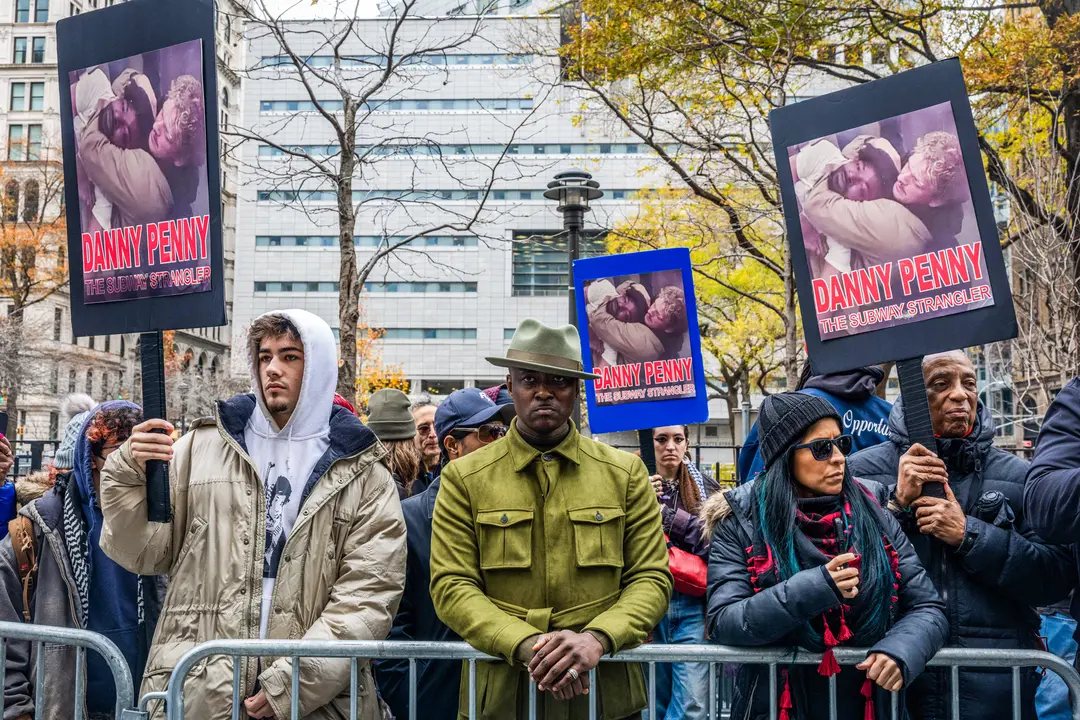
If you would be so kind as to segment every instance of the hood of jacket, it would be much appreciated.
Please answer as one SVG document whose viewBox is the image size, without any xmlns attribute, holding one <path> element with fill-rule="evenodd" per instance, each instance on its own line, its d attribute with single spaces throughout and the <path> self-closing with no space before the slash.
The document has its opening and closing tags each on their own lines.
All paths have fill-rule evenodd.
<svg viewBox="0 0 1080 720">
<path fill-rule="evenodd" d="M 285 427 L 278 428 L 265 403 L 260 380 L 257 352 L 250 360 L 252 387 L 259 411 L 251 416 L 251 425 L 255 432 L 263 437 L 275 439 L 303 440 L 324 435 L 328 432 L 329 422 L 334 399 L 337 374 L 337 351 L 332 331 L 325 321 L 313 314 L 303 310 L 294 309 L 271 312 L 266 315 L 278 315 L 287 317 L 299 331 L 304 353 L 304 371 L 297 405 Z"/>
<path fill-rule="evenodd" d="M 822 390 L 848 402 L 863 402 L 874 394 L 878 384 L 884 379 L 884 372 L 879 366 L 867 366 L 844 372 L 813 376 L 805 383 L 804 388 L 812 388 Z"/>
<path fill-rule="evenodd" d="M 94 511 L 94 515 L 101 515 L 96 495 L 93 486 L 93 465 L 91 443 L 86 436 L 87 431 L 93 419 L 103 412 L 109 410 L 126 407 L 141 411 L 140 407 L 133 403 L 125 401 L 109 401 L 96 406 L 93 411 L 89 413 L 83 422 L 75 443 L 73 473 L 76 484 L 85 509 Z M 92 528 L 97 524 L 94 519 L 88 515 Z"/>
<path fill-rule="evenodd" d="M 965 438 L 958 439 L 972 442 L 976 444 L 981 452 L 986 452 L 993 443 L 995 428 L 992 417 L 988 409 L 979 401 L 977 405 L 975 426 L 970 434 Z M 889 436 L 891 441 L 901 447 L 904 452 L 911 444 L 906 426 L 906 421 L 903 397 L 899 396 L 894 404 L 889 419 Z"/>
<path fill-rule="evenodd" d="M 756 481 L 752 481 L 743 484 L 732 490 L 715 493 L 708 498 L 702 506 L 698 516 L 705 526 L 705 537 L 711 538 L 714 530 L 718 524 L 731 515 L 735 510 L 731 504 L 734 503 L 740 506 L 749 500 L 754 487 L 756 487 Z"/>
</svg>

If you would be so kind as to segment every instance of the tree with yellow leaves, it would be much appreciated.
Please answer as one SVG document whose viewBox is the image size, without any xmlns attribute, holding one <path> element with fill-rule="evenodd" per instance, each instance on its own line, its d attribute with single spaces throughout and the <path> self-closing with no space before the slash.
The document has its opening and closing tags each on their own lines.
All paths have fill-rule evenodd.
<svg viewBox="0 0 1080 720">
<path fill-rule="evenodd" d="M 784 364 L 777 347 L 785 337 L 784 283 L 777 274 L 766 269 L 761 262 L 748 260 L 735 243 L 728 218 L 713 205 L 680 190 L 665 190 L 644 199 L 636 216 L 616 227 L 608 240 L 609 251 L 624 252 L 669 247 L 690 248 L 703 352 L 706 360 L 706 380 L 711 396 L 725 400 L 730 416 L 737 412 L 741 400 L 749 400 L 751 383 L 763 392 L 770 375 Z M 782 262 L 784 238 L 768 225 L 752 225 L 746 228 L 769 261 Z M 733 422 L 730 426 L 732 445 L 736 442 Z"/>
<path fill-rule="evenodd" d="M 1066 0 L 1043 0 L 1007 6 L 991 2 L 953 3 L 940 0 L 782 0 L 752 4 L 737 0 L 581 0 L 579 20 L 562 50 L 568 74 L 589 95 L 589 109 L 616 119 L 631 134 L 654 151 L 674 183 L 726 220 L 722 226 L 742 259 L 774 275 L 784 285 L 782 353 L 789 389 L 796 380 L 798 346 L 793 279 L 784 243 L 772 254 L 768 242 L 784 232 L 776 168 L 768 130 L 768 112 L 809 95 L 867 82 L 917 65 L 959 55 L 974 101 L 988 177 L 1016 209 L 1004 243 L 1023 243 L 1048 236 L 1068 262 L 1067 291 L 1075 298 L 1080 281 L 1080 5 Z M 1077 348 L 1080 323 L 1073 320 L 1067 343 Z M 1070 313 L 1080 317 L 1080 303 L 1072 301 Z M 754 233 L 749 228 L 765 224 L 770 232 Z"/>
<path fill-rule="evenodd" d="M 9 308 L 0 331 L 0 394 L 6 398 L 6 412 L 16 417 L 20 394 L 32 390 L 40 381 L 43 356 L 49 354 L 46 338 L 52 335 L 46 330 L 47 320 L 39 317 L 30 317 L 29 310 L 67 288 L 66 227 L 63 205 L 63 181 L 62 168 L 59 163 L 41 159 L 40 148 L 21 147 L 8 150 L 8 158 L 24 158 L 24 162 L 10 162 L 0 165 L 0 296 Z"/>
<path fill-rule="evenodd" d="M 366 417 L 368 401 L 373 393 L 385 388 L 393 388 L 408 393 L 409 383 L 400 364 L 387 364 L 383 362 L 382 355 L 381 341 L 385 334 L 385 328 L 371 327 L 367 322 L 361 306 L 356 336 L 356 363 L 358 375 L 355 386 L 354 404 L 359 414 Z"/>
</svg>

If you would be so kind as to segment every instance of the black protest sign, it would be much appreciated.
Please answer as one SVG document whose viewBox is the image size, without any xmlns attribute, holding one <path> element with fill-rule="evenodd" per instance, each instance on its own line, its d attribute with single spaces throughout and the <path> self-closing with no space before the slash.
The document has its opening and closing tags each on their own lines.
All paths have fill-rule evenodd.
<svg viewBox="0 0 1080 720">
<path fill-rule="evenodd" d="M 225 324 L 214 34 L 215 11 L 211 0 L 138 0 L 61 20 L 56 27 L 59 70 L 73 331 L 76 336 L 153 331 Z"/>
<path fill-rule="evenodd" d="M 952 59 L 777 109 L 769 116 L 807 346 L 817 372 L 832 372 L 1012 338 L 1018 330 L 975 127 L 959 62 Z"/>
</svg>

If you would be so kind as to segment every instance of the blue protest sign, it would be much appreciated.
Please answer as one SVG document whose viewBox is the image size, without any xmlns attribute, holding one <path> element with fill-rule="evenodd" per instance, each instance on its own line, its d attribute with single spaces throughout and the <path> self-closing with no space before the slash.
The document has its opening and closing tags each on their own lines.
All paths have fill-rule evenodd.
<svg viewBox="0 0 1080 720">
<path fill-rule="evenodd" d="M 667 425 L 700 423 L 708 419 L 708 404 L 689 249 L 677 248 L 598 257 L 574 261 L 575 292 L 585 370 L 600 374 L 599 380 L 586 381 L 589 427 L 596 433 L 643 429 Z"/>
</svg>

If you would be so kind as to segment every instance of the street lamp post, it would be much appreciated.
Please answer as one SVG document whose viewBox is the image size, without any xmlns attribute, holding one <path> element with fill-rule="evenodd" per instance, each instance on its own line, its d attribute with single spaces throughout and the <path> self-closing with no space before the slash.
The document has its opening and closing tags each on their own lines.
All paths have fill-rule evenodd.
<svg viewBox="0 0 1080 720">
<path fill-rule="evenodd" d="M 544 193 L 545 198 L 558 202 L 557 211 L 563 215 L 564 230 L 568 237 L 568 291 L 569 309 L 568 316 L 570 324 L 577 328 L 578 323 L 574 285 L 573 263 L 578 258 L 581 234 L 584 226 L 584 214 L 590 210 L 589 203 L 603 196 L 597 181 L 593 180 L 590 173 L 575 168 L 557 174 Z M 581 412 L 580 403 L 574 407 L 573 420 L 577 427 L 581 429 Z"/>
<path fill-rule="evenodd" d="M 590 173 L 575 168 L 556 174 L 554 181 L 548 183 L 548 189 L 544 194 L 545 198 L 559 202 L 556 210 L 563 215 L 564 229 L 568 237 L 569 254 L 568 275 L 569 317 L 570 325 L 578 326 L 574 288 L 573 269 L 573 262 L 578 258 L 581 234 L 584 226 L 584 214 L 590 210 L 589 203 L 602 197 L 603 193 L 599 188 L 599 183 L 593 179 Z"/>
</svg>

